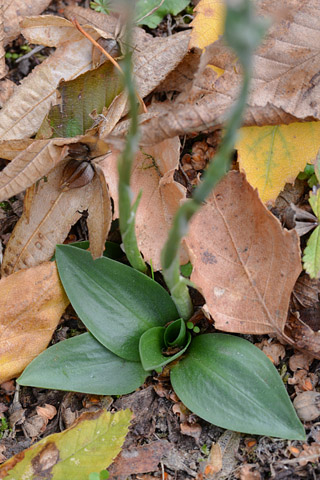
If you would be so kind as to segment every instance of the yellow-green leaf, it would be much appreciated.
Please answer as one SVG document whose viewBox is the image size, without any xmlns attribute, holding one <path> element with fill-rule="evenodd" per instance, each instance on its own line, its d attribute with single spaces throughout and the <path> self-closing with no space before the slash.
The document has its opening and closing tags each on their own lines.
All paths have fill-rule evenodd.
<svg viewBox="0 0 320 480">
<path fill-rule="evenodd" d="M 304 268 L 311 278 L 315 278 L 319 277 L 320 271 L 320 228 L 318 225 L 309 238 L 305 249 L 303 259 Z M 319 220 L 320 214 L 320 190 L 318 190 L 316 194 L 311 193 L 310 195 L 309 202 L 315 214 Z"/>
<path fill-rule="evenodd" d="M 196 15 L 191 25 L 193 27 L 190 40 L 190 48 L 195 47 L 204 48 L 217 40 L 224 30 L 225 12 L 225 4 L 223 0 L 201 0 L 195 9 Z"/>
<path fill-rule="evenodd" d="M 0 479 L 11 480 L 25 479 L 32 480 L 40 479 L 65 480 L 87 480 L 91 472 L 101 471 L 109 466 L 120 451 L 129 427 L 132 414 L 130 410 L 120 411 L 114 414 L 103 410 L 96 412 L 84 413 L 73 426 L 61 433 L 51 435 L 13 457 L 0 466 Z"/>
<path fill-rule="evenodd" d="M 240 132 L 240 137 L 236 145 L 239 155 L 239 161 L 241 169 L 245 171 L 247 179 L 252 186 L 258 189 L 260 197 L 263 202 L 274 201 L 287 182 L 292 183 L 300 171 L 303 171 L 306 164 L 314 162 L 318 150 L 320 146 L 320 122 L 309 122 L 305 123 L 294 123 L 287 125 L 242 128 Z"/>
</svg>

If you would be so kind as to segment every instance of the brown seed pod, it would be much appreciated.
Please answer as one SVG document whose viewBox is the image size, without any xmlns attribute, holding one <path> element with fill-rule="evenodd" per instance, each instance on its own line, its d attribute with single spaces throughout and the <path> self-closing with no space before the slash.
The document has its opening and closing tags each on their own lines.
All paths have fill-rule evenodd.
<svg viewBox="0 0 320 480">
<path fill-rule="evenodd" d="M 296 398 L 294 399 L 293 404 L 300 419 L 306 422 L 314 420 L 320 416 L 320 393 L 313 391 L 305 391 L 305 392 L 298 394 Z"/>
<path fill-rule="evenodd" d="M 89 159 L 90 155 L 90 148 L 85 144 L 78 142 L 79 143 L 70 144 L 68 147 L 68 156 L 79 161 L 86 161 Z"/>
<path fill-rule="evenodd" d="M 64 191 L 75 188 L 79 188 L 84 186 L 91 182 L 94 176 L 94 170 L 92 166 L 89 161 L 84 161 L 80 162 L 72 158 L 66 165 L 62 173 L 62 177 L 60 183 L 60 189 Z"/>
</svg>

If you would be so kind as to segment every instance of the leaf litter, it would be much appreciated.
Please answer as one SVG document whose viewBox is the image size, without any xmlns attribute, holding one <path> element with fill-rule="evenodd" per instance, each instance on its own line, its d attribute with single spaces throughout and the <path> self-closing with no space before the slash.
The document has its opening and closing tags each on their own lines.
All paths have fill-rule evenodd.
<svg viewBox="0 0 320 480">
<path fill-rule="evenodd" d="M 113 217 L 117 218 L 117 205 L 115 156 L 126 127 L 126 117 L 116 125 L 127 111 L 123 96 L 114 108 L 100 112 L 107 117 L 90 133 L 97 143 L 98 135 L 111 145 L 112 155 L 98 149 L 89 159 L 94 167 L 94 179 L 83 187 L 63 191 L 59 190 L 68 153 L 68 145 L 84 142 L 85 128 L 74 133 L 81 137 L 61 138 L 71 134 L 62 130 L 56 139 L 32 140 L 28 138 L 38 131 L 51 106 L 59 104 L 58 83 L 63 79 L 67 82 L 92 69 L 92 45 L 77 32 L 72 24 L 63 18 L 40 16 L 23 20 L 23 33 L 30 42 L 53 45 L 57 49 L 22 82 L 0 112 L 3 157 L 11 161 L 0 176 L 4 200 L 28 188 L 23 215 L 7 244 L 2 271 L 8 275 L 1 283 L 16 277 L 12 272 L 23 268 L 24 275 L 44 266 L 41 262 L 50 259 L 56 242 L 64 241 L 72 224 L 80 219 L 82 210 L 87 210 L 90 242 L 95 256 L 101 255 L 111 222 L 110 194 L 114 203 Z M 156 90 L 170 95 L 181 92 L 161 105 L 154 102 L 149 114 L 141 115 L 141 151 L 137 157 L 132 182 L 135 195 L 144 187 L 137 223 L 138 243 L 146 259 L 152 262 L 155 270 L 160 269 L 159 253 L 175 210 L 186 197 L 189 180 L 185 179 L 184 186 L 176 181 L 179 156 L 179 136 L 222 126 L 227 110 L 233 101 L 239 84 L 240 74 L 232 57 L 220 39 L 201 56 L 196 44 L 188 54 L 189 32 L 183 32 L 162 38 L 154 38 L 139 28 L 135 28 L 134 55 L 137 88 L 142 98 Z M 199 222 L 195 218 L 186 241 L 193 266 L 192 280 L 202 292 L 216 328 L 249 334 L 276 333 L 298 347 L 310 353 L 312 358 L 319 358 L 319 340 L 315 331 L 300 319 L 307 307 L 290 305 L 290 321 L 286 324 L 290 295 L 301 268 L 297 236 L 281 229 L 280 224 L 265 207 L 241 174 L 232 172 L 223 182 L 240 177 L 243 189 L 234 187 L 237 192 L 237 205 L 221 211 L 223 239 L 217 242 L 213 228 L 207 239 L 205 226 L 214 217 L 213 227 L 219 224 L 216 210 L 209 201 Z M 313 33 L 319 28 L 313 0 L 307 1 L 300 7 L 287 0 L 280 13 L 278 23 L 271 28 L 268 36 L 256 56 L 256 68 L 251 96 L 244 124 L 260 126 L 319 119 L 317 85 L 312 83 L 318 57 Z M 107 37 L 115 32 L 116 18 L 71 5 L 64 10 L 67 17 L 76 16 L 82 24 L 92 24 L 87 28 L 94 38 Z M 161 444 L 154 460 L 162 461 L 171 472 L 178 468 L 181 474 L 195 476 L 197 467 L 187 465 L 180 450 L 163 455 Z M 169 415 L 168 405 L 161 405 L 168 418 L 167 427 L 161 430 L 161 416 L 157 420 L 157 432 L 174 431 L 179 445 L 183 445 L 176 418 Z M 307 372 L 293 380 L 292 385 L 313 390 L 317 386 L 318 376 L 313 377 Z M 278 190 L 266 199 L 274 199 L 285 181 L 293 181 L 300 167 L 294 167 L 289 177 L 283 174 Z M 269 447 L 259 440 L 257 457 L 260 462 L 266 454 L 272 457 Z M 229 289 L 235 303 L 229 301 L 221 308 L 219 292 Z M 223 276 L 226 261 L 233 285 L 225 287 Z M 51 160 L 39 155 L 41 145 L 54 152 Z M 213 196 L 226 196 L 227 186 L 221 183 Z M 261 13 L 271 13 L 274 5 L 269 3 L 261 6 Z M 282 72 L 278 78 L 271 62 L 281 63 Z M 316 292 L 307 308 L 313 308 L 319 301 Z M 267 222 L 260 229 L 249 218 Z M 217 3 L 201 0 L 198 11 L 207 3 L 211 7 Z M 267 255 L 272 230 L 273 254 Z M 237 206 L 241 214 L 238 226 L 232 217 L 237 214 Z M 194 78 L 188 72 L 188 61 L 192 64 L 192 72 L 198 71 Z M 29 239 L 34 236 L 41 239 L 41 248 L 36 247 L 37 242 Z M 95 113 L 88 108 L 86 120 L 94 124 L 90 115 Z M 289 39 L 294 47 L 289 52 L 284 40 Z M 283 365 L 283 349 L 280 354 L 272 352 Z M 213 258 L 222 259 L 220 273 Z M 226 248 L 225 256 L 216 253 L 217 244 L 219 249 Z M 315 155 L 313 151 L 305 161 L 313 162 Z M 244 451 L 244 463 L 249 459 L 249 451 Z M 276 174 L 270 175 L 270 182 L 276 182 Z M 243 201 L 244 191 L 252 200 Z M 320 442 L 314 429 L 312 439 Z M 284 170 L 283 160 L 276 157 L 275 164 L 279 161 Z M 184 426 L 182 430 L 191 432 L 192 427 Z M 60 320 L 61 312 L 55 315 L 55 322 Z M 226 315 L 233 319 L 227 327 Z M 11 370 L 8 378 L 18 374 Z M 298 103 L 297 96 L 302 96 L 304 100 Z M 307 91 L 305 86 L 309 83 L 313 86 Z M 276 463 L 275 468 L 281 471 L 281 465 Z M 297 123 L 297 138 L 301 131 Z M 247 154 L 240 155 L 250 162 Z M 246 172 L 249 167 L 240 163 Z M 46 206 L 53 202 L 53 210 Z M 257 268 L 252 267 L 252 256 Z M 231 275 L 230 265 L 236 270 Z M 148 168 L 142 167 L 148 159 Z M 148 471 L 140 467 L 139 473 Z M 249 245 L 249 252 L 242 252 Z M 209 63 L 216 68 L 205 67 Z M 208 427 L 202 422 L 202 430 Z"/>
</svg>

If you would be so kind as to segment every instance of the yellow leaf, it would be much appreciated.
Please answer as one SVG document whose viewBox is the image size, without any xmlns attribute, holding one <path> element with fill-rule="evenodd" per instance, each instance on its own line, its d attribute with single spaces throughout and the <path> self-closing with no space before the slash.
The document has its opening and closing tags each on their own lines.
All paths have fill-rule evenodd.
<svg viewBox="0 0 320 480">
<path fill-rule="evenodd" d="M 240 168 L 245 171 L 247 179 L 252 186 L 258 189 L 260 197 L 263 202 L 274 201 L 287 182 L 292 184 L 300 171 L 303 171 L 307 163 L 313 163 L 320 145 L 320 122 L 310 122 L 306 123 L 293 123 L 289 125 L 284 125 L 257 127 L 248 127 L 240 129 L 240 137 L 236 145 L 238 151 Z"/>
<path fill-rule="evenodd" d="M 223 34 L 225 17 L 225 5 L 223 0 L 201 0 L 194 10 L 197 13 L 194 20 L 192 21 L 191 26 L 193 27 L 191 35 L 189 47 L 197 47 L 202 49 L 214 42 Z"/>
<path fill-rule="evenodd" d="M 63 432 L 51 435 L 5 462 L 0 468 L 0 478 L 9 480 L 20 479 L 31 479 L 74 480 L 87 480 L 90 473 L 100 471 L 108 467 L 120 451 L 129 427 L 132 414 L 131 410 L 125 410 L 112 414 L 104 410 L 84 413 L 73 426 Z"/>
<path fill-rule="evenodd" d="M 69 302 L 60 282 L 55 262 L 46 262 L 39 266 L 17 272 L 0 280 L 0 383 L 8 380 L 19 375 L 24 368 L 40 353 L 46 348 L 57 325 L 61 316 Z"/>
</svg>

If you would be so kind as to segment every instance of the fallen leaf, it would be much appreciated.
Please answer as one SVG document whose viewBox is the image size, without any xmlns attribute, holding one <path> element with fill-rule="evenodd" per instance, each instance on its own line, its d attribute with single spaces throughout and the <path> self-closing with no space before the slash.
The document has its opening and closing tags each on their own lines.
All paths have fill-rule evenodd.
<svg viewBox="0 0 320 480">
<path fill-rule="evenodd" d="M 0 6 L 0 79 L 5 76 L 6 72 L 5 53 L 4 44 L 3 46 L 4 38 L 4 32 L 3 13 L 3 2 Z"/>
<path fill-rule="evenodd" d="M 48 436 L 36 444 L 16 455 L 0 466 L 0 478 L 22 478 L 27 475 L 31 478 L 74 478 L 74 473 L 76 468 L 78 480 L 87 480 L 90 473 L 96 471 L 100 471 L 108 466 L 118 454 L 126 436 L 132 415 L 131 410 L 120 411 L 113 414 L 104 410 L 96 412 L 84 413 L 75 424 L 65 431 Z"/>
<path fill-rule="evenodd" d="M 5 103 L 10 97 L 13 94 L 15 86 L 14 82 L 8 79 L 2 79 L 0 83 L 0 108 L 2 108 Z"/>
<path fill-rule="evenodd" d="M 306 466 L 308 462 L 317 463 L 319 462 L 320 452 L 320 444 L 314 442 L 310 445 L 304 444 L 303 447 L 303 451 L 300 452 L 299 458 L 299 462 L 300 466 Z"/>
<path fill-rule="evenodd" d="M 282 336 L 287 316 L 290 295 L 301 269 L 298 237 L 296 232 L 283 230 L 278 220 L 267 210 L 259 199 L 257 192 L 247 183 L 243 174 L 231 170 L 218 185 L 198 214 L 191 221 L 189 233 L 185 239 L 193 269 L 191 279 L 204 296 L 209 310 L 215 321 L 215 327 L 220 330 L 232 332 L 258 334 L 276 332 Z"/>
<path fill-rule="evenodd" d="M 133 474 L 149 472 L 158 470 L 158 465 L 165 453 L 167 453 L 170 448 L 170 444 L 167 440 L 163 439 L 148 444 L 136 447 L 131 447 L 122 451 L 108 470 L 110 473 L 109 479 L 116 479 L 123 475 L 127 476 Z"/>
<path fill-rule="evenodd" d="M 92 52 L 92 45 L 86 38 L 82 38 L 78 41 L 74 42 L 66 42 L 38 66 L 34 68 L 30 74 L 26 77 L 16 89 L 15 95 L 11 96 L 0 112 L 0 139 L 18 139 L 30 136 L 37 132 L 41 124 L 51 105 L 56 103 L 56 89 L 61 79 L 68 80 L 72 79 L 91 68 Z"/>
<path fill-rule="evenodd" d="M 32 0 L 4 0 L 3 5 L 3 13 L 5 28 L 4 27 L 5 39 L 5 45 L 6 45 L 13 40 L 20 34 L 21 30 L 20 22 L 24 17 L 32 15 L 37 15 L 47 8 L 51 1 L 52 0 L 37 0 L 37 2 L 33 2 Z"/>
<path fill-rule="evenodd" d="M 10 238 L 5 252 L 2 267 L 2 273 L 7 275 L 22 268 L 34 266 L 53 257 L 56 243 L 63 243 L 69 232 L 70 228 L 82 216 L 81 212 L 88 209 L 90 218 L 88 222 L 91 248 L 94 257 L 101 256 L 104 249 L 104 245 L 111 221 L 111 202 L 107 191 L 95 175 L 92 182 L 80 188 L 73 188 L 65 191 L 60 189 L 60 184 L 64 168 L 69 160 L 65 160 L 47 175 L 46 179 L 42 179 L 34 190 L 29 191 L 32 195 L 30 200 L 27 194 L 25 202 L 25 209 Z"/>
<path fill-rule="evenodd" d="M 319 298 L 320 290 L 320 279 L 312 279 L 304 272 L 298 279 L 295 285 L 293 292 L 293 299 L 295 303 L 295 306 L 300 305 L 305 308 L 310 308 L 314 306 L 319 301 L 320 297 Z"/>
<path fill-rule="evenodd" d="M 272 14 L 274 22 L 260 47 L 254 56 L 254 71 L 248 107 L 243 120 L 244 126 L 286 124 L 301 121 L 320 120 L 319 85 L 314 80 L 319 70 L 320 57 L 318 44 L 314 40 L 315 34 L 320 28 L 320 16 L 314 14 L 319 8 L 317 0 L 306 0 L 303 4 L 289 0 L 282 1 L 280 8 L 278 0 L 272 0 L 258 3 L 258 14 L 264 16 Z M 143 145 L 152 145 L 170 137 L 219 127 L 225 123 L 226 113 L 237 97 L 242 77 L 241 70 L 233 55 L 221 39 L 212 44 L 210 57 L 206 54 L 206 64 L 214 65 L 225 71 L 221 76 L 209 67 L 201 70 L 195 78 L 193 92 L 188 93 L 188 101 L 178 97 L 169 110 L 141 126 L 141 141 Z M 282 11 L 286 12 L 286 16 L 280 15 Z"/>
<path fill-rule="evenodd" d="M 271 343 L 266 339 L 265 339 L 260 343 L 254 344 L 259 348 L 267 355 L 274 365 L 278 366 L 281 360 L 285 357 L 286 353 L 285 349 L 283 345 L 279 343 Z"/>
<path fill-rule="evenodd" d="M 308 371 L 311 364 L 313 360 L 313 357 L 304 353 L 299 353 L 294 353 L 289 359 L 289 368 L 294 372 L 299 369 L 303 369 L 307 371 Z"/>
<path fill-rule="evenodd" d="M 320 331 L 315 331 L 311 328 L 299 318 L 299 313 L 289 315 L 288 321 L 286 325 L 285 332 L 294 342 L 295 348 L 301 350 L 315 358 L 320 359 Z"/>
<path fill-rule="evenodd" d="M 141 190 L 142 194 L 136 217 L 136 232 L 138 245 L 146 261 L 151 262 L 155 271 L 161 269 L 160 253 L 165 242 L 175 213 L 186 194 L 186 188 L 174 181 L 174 171 L 178 167 L 180 147 L 180 141 L 178 137 L 163 142 L 163 143 L 147 149 L 143 149 L 136 155 L 131 176 L 131 187 L 134 195 L 133 202 Z M 118 195 L 117 186 L 118 182 L 117 159 L 118 153 L 114 152 L 98 164 L 104 173 L 109 188 L 110 194 L 114 201 L 115 208 L 114 217 L 118 219 Z M 182 252 L 181 263 L 187 263 L 188 259 L 185 252 Z"/>
<path fill-rule="evenodd" d="M 55 262 L 49 262 L 36 267 L 18 272 L 0 280 L 0 289 L 2 293 L 0 299 L 0 366 L 0 383 L 4 382 L 19 375 L 24 368 L 40 353 L 46 348 L 57 325 L 61 316 L 69 302 L 64 292 L 59 279 Z"/>
<path fill-rule="evenodd" d="M 320 396 L 319 392 L 313 391 L 304 391 L 306 392 L 299 393 L 294 400 L 293 404 L 300 419 L 304 422 L 309 422 L 316 419 L 320 416 Z"/>
<path fill-rule="evenodd" d="M 247 179 L 252 186 L 258 189 L 260 197 L 263 202 L 274 201 L 287 182 L 292 184 L 300 171 L 303 171 L 307 163 L 313 163 L 316 157 L 320 144 L 320 122 L 309 122 L 305 123 L 294 123 L 287 125 L 242 128 L 236 146 L 240 168 L 245 171 Z"/>
<path fill-rule="evenodd" d="M 198 47 L 202 49 L 213 43 L 222 35 L 224 31 L 225 13 L 226 9 L 225 4 L 222 0 L 201 0 L 193 10 L 196 14 L 194 20 L 191 22 L 192 30 L 189 47 Z"/>
<path fill-rule="evenodd" d="M 303 265 L 305 270 L 309 275 L 312 279 L 319 278 L 320 274 L 320 227 L 317 226 L 307 241 L 307 245 L 304 251 L 303 260 Z M 319 188 L 315 194 L 311 190 L 310 195 L 309 202 L 315 214 L 319 221 L 320 215 L 320 190 Z"/>
<path fill-rule="evenodd" d="M 238 450 L 241 436 L 239 433 L 228 430 L 226 430 L 219 438 L 217 442 L 212 444 L 212 447 L 208 458 L 201 466 L 200 471 L 204 473 L 204 478 L 208 480 L 220 480 L 227 478 L 234 471 L 238 461 L 236 454 Z"/>
<path fill-rule="evenodd" d="M 261 480 L 261 476 L 258 470 L 255 469 L 259 466 L 255 464 L 245 464 L 241 466 L 239 474 L 240 474 L 239 479 L 242 480 Z"/>
<path fill-rule="evenodd" d="M 48 404 L 45 404 L 43 407 L 39 406 L 36 407 L 37 414 L 42 417 L 47 421 L 53 419 L 57 412 L 56 408 L 52 405 Z"/>
</svg>

